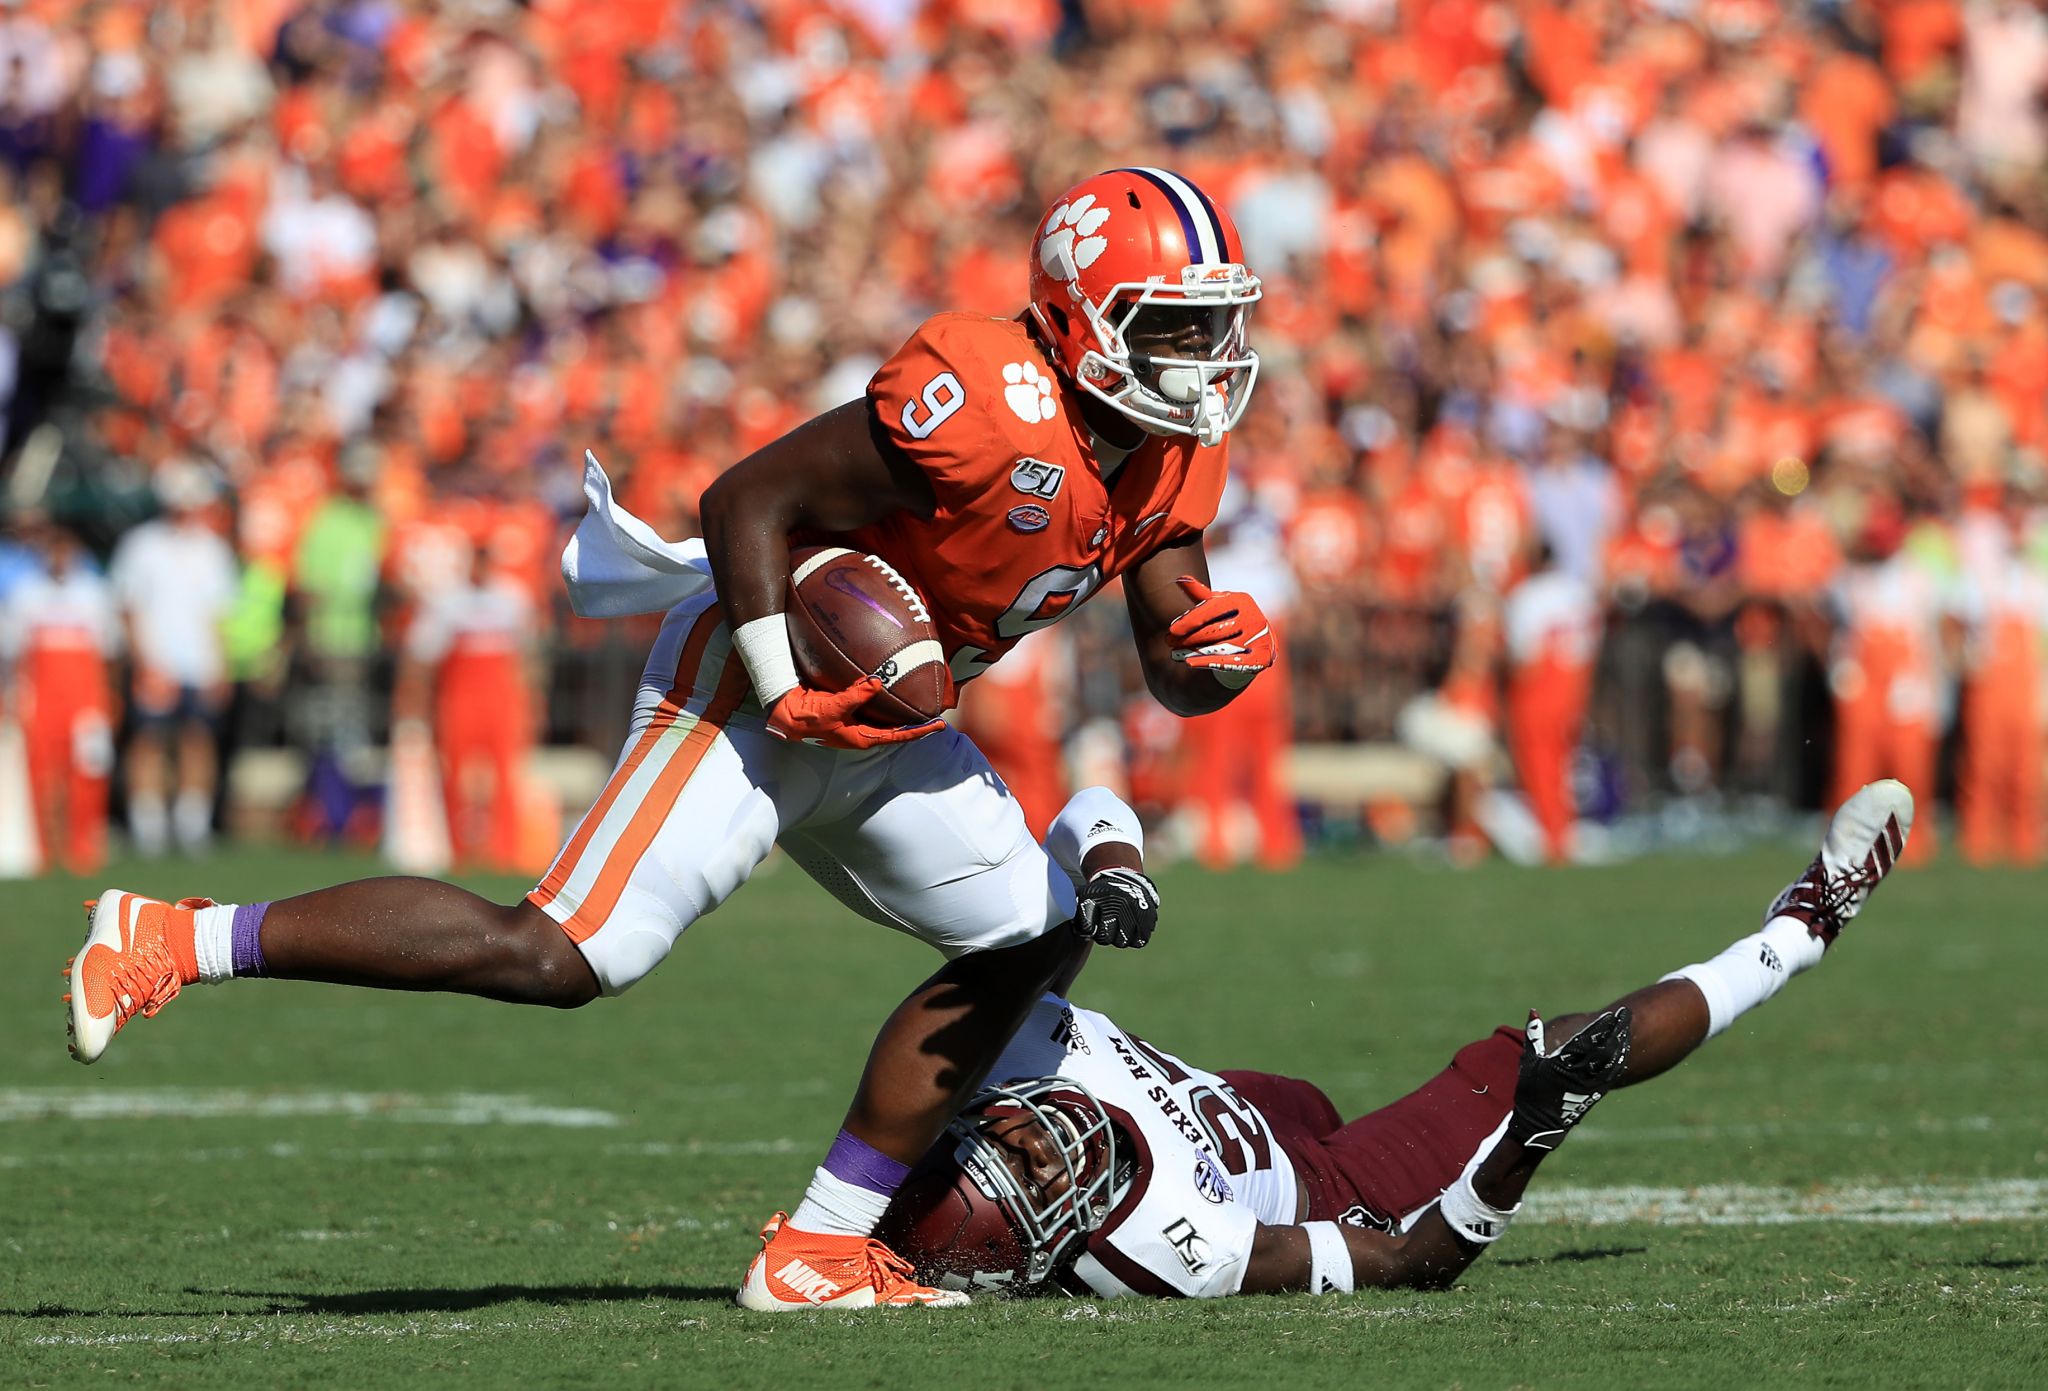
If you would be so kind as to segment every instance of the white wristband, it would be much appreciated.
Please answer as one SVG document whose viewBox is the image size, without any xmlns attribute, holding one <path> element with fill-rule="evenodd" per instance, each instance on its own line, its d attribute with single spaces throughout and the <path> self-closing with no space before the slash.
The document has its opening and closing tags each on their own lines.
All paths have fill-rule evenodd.
<svg viewBox="0 0 2048 1391">
<path fill-rule="evenodd" d="M 743 623 L 733 633 L 733 641 L 750 676 L 754 690 L 764 711 L 771 710 L 782 697 L 800 684 L 789 639 L 785 615 L 777 613 Z"/>
<path fill-rule="evenodd" d="M 1469 1173 L 1463 1173 L 1442 1195 L 1439 1206 L 1440 1213 L 1458 1236 L 1475 1244 L 1486 1245 L 1498 1240 L 1506 1231 L 1519 1207 L 1503 1210 L 1490 1205 L 1478 1196 L 1472 1186 Z"/>
<path fill-rule="evenodd" d="M 1315 1221 L 1302 1224 L 1310 1243 L 1311 1271 L 1309 1290 L 1310 1294 L 1351 1293 L 1355 1286 L 1355 1272 L 1350 1252 L 1339 1225 L 1333 1221 Z"/>
</svg>

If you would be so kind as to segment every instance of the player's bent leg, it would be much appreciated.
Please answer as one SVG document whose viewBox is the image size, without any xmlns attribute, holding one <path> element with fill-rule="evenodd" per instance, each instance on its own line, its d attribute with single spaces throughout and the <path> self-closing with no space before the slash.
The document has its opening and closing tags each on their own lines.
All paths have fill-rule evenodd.
<svg viewBox="0 0 2048 1391">
<path fill-rule="evenodd" d="M 892 1195 L 991 1067 L 1033 1004 L 1079 948 L 1079 940 L 1061 929 L 1074 915 L 1074 884 L 1030 836 L 1022 812 L 978 750 L 963 736 L 949 730 L 890 753 L 881 785 L 847 816 L 785 836 L 785 846 L 810 873 L 857 912 L 928 941 L 954 959 L 899 1006 L 881 1030 L 843 1128 L 794 1215 L 764 1228 L 764 1248 L 742 1283 L 738 1302 L 756 1310 L 808 1307 L 807 1272 L 833 1271 L 820 1286 L 856 1288 L 865 1268 L 903 1300 L 938 1304 L 965 1303 L 965 1297 L 920 1286 L 904 1291 L 909 1267 L 873 1266 L 867 1253 L 884 1250 L 870 1237 Z"/>
<path fill-rule="evenodd" d="M 1071 933 L 1049 932 L 1022 946 L 956 957 L 897 1006 L 877 1036 L 843 1128 L 876 1150 L 906 1167 L 920 1159 L 964 1103 L 983 1085 L 988 1071 L 1054 977 L 1083 945 Z"/>
<path fill-rule="evenodd" d="M 758 715 L 740 713 L 750 688 L 719 611 L 705 602 L 672 610 L 641 686 L 641 716 L 607 784 L 527 901 L 582 953 L 605 995 L 623 992 L 659 964 L 690 924 L 725 901 L 772 850 L 785 820 L 777 799 L 807 794 L 806 779 L 791 747 L 768 735 Z M 649 683 L 669 679 L 665 693 Z M 657 674 L 672 664 L 672 678 Z"/>
<path fill-rule="evenodd" d="M 783 846 L 807 873 L 856 913 L 924 941 L 948 957 L 1024 944 L 1072 918 L 1076 904 L 1073 884 L 1031 836 L 1021 808 L 972 740 L 949 728 L 888 752 L 880 782 L 862 802 L 829 822 L 805 824 L 784 835 Z"/>
<path fill-rule="evenodd" d="M 102 898 L 85 948 L 71 965 L 70 1026 L 74 1056 L 93 1062 L 130 1018 L 159 1011 L 184 985 L 258 975 L 397 989 L 458 991 L 512 1002 L 570 1007 L 625 988 L 659 961 L 680 932 L 741 882 L 773 844 L 778 812 L 723 727 L 745 697 L 746 678 L 715 608 L 674 612 L 655 653 L 669 684 L 648 693 L 635 735 L 607 787 L 541 885 L 523 902 L 504 907 L 449 884 L 410 878 L 366 880 L 267 904 L 165 903 L 115 891 Z"/>
<path fill-rule="evenodd" d="M 857 911 L 918 937 L 953 959 L 898 1007 L 879 1034 L 848 1120 L 848 1131 L 892 1163 L 910 1164 L 922 1156 L 981 1080 L 1034 1002 L 1072 955 L 1077 940 L 1062 930 L 1076 911 L 1074 883 L 1031 836 L 1020 808 L 972 742 L 950 729 L 891 754 L 887 782 L 853 814 L 824 827 L 802 829 L 784 840 L 800 864 Z"/>
<path fill-rule="evenodd" d="M 1615 1085 L 1620 1088 L 1646 1081 L 1673 1068 L 1709 1038 L 1710 1016 L 1706 997 L 1692 981 L 1682 978 L 1668 978 L 1623 996 L 1599 1012 L 1557 1014 L 1544 1020 L 1551 1040 L 1569 1040 L 1594 1019 L 1623 1006 L 1631 1013 L 1631 1041 L 1626 1064 Z"/>
<path fill-rule="evenodd" d="M 1066 932 L 1052 932 L 1022 946 L 961 956 L 948 964 L 897 1007 L 876 1038 L 859 1090 L 830 1154 L 815 1176 L 795 1217 L 778 1213 L 762 1230 L 763 1247 L 747 1270 L 735 1300 L 743 1307 L 761 1311 L 790 1311 L 813 1307 L 952 1306 L 969 1303 L 966 1294 L 916 1284 L 912 1266 L 870 1235 L 898 1186 L 975 1090 L 1055 974 L 1082 945 Z"/>
<path fill-rule="evenodd" d="M 598 990 L 590 969 L 552 921 L 526 904 L 498 905 L 452 885 L 412 877 L 364 880 L 270 903 L 234 905 L 194 897 L 170 903 L 111 888 L 89 907 L 87 943 L 67 966 L 67 1025 L 73 1057 L 91 1064 L 132 1018 L 155 1015 L 187 985 L 259 976 L 407 990 L 459 991 L 512 1002 L 570 1007 L 594 998 Z"/>
<path fill-rule="evenodd" d="M 416 878 L 384 878 L 348 884 L 271 903 L 261 917 L 258 944 L 259 969 L 246 974 L 377 988 L 467 993 L 505 1002 L 568 1008 L 586 1004 L 599 993 L 592 970 L 552 920 L 525 901 L 503 906 L 451 884 Z"/>
<path fill-rule="evenodd" d="M 706 742 L 674 789 L 655 786 L 629 815 L 599 802 L 546 877 L 528 896 L 527 905 L 550 926 L 556 938 L 584 960 L 603 994 L 618 995 L 656 968 L 692 923 L 722 904 L 773 850 L 781 825 L 775 797 L 760 784 L 774 781 L 767 767 L 781 753 L 765 730 L 735 727 Z M 592 821 L 609 821 L 592 832 Z"/>
</svg>

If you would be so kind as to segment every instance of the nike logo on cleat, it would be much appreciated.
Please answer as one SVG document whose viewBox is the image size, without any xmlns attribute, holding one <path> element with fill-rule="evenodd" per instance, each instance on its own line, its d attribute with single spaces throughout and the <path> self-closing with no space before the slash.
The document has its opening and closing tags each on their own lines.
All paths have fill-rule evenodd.
<svg viewBox="0 0 2048 1391">
<path fill-rule="evenodd" d="M 842 1287 L 798 1259 L 791 1259 L 781 1270 L 777 1271 L 774 1278 L 789 1288 L 794 1293 L 815 1305 L 840 1294 Z"/>
</svg>

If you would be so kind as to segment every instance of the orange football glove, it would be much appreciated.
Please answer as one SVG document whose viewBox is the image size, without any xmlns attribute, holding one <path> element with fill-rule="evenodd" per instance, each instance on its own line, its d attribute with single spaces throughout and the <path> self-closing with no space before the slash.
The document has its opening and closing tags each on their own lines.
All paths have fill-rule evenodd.
<svg viewBox="0 0 2048 1391">
<path fill-rule="evenodd" d="M 829 692 L 798 686 L 785 693 L 766 717 L 768 732 L 780 738 L 841 749 L 858 750 L 917 739 L 945 727 L 942 718 L 914 726 L 890 727 L 859 724 L 852 719 L 861 706 L 885 687 L 880 679 L 870 675 L 843 691 Z"/>
<path fill-rule="evenodd" d="M 1178 581 L 1195 605 L 1169 625 L 1169 632 L 1177 644 L 1171 655 L 1191 667 L 1213 671 L 1233 684 L 1242 685 L 1277 660 L 1277 643 L 1267 618 L 1251 595 L 1240 592 L 1215 592 L 1195 577 L 1181 576 Z"/>
</svg>

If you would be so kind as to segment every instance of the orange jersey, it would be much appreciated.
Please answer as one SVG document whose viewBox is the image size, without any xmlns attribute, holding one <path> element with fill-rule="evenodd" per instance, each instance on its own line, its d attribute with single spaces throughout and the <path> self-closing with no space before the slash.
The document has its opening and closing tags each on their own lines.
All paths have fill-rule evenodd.
<svg viewBox="0 0 2048 1391">
<path fill-rule="evenodd" d="M 898 568 L 926 599 L 957 682 L 990 666 L 1026 634 L 1054 624 L 1109 581 L 1160 550 L 1200 535 L 1215 515 L 1225 480 L 1227 442 L 1208 448 L 1185 436 L 1147 437 L 1104 482 L 1092 433 L 1081 416 L 1082 395 L 1061 378 L 1022 321 L 949 312 L 928 320 L 874 376 L 867 393 L 880 433 L 928 477 L 938 504 L 929 519 L 901 512 L 833 540 L 879 555 Z"/>
</svg>

